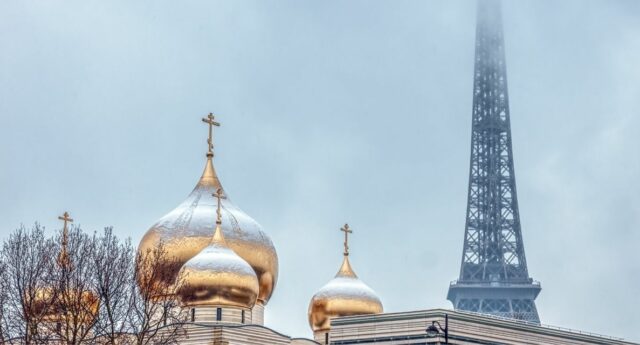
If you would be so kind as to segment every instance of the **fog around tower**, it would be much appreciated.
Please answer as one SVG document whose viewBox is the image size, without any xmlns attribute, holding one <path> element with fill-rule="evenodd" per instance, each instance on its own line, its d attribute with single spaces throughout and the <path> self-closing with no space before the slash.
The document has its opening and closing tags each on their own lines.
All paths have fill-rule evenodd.
<svg viewBox="0 0 640 345">
<path fill-rule="evenodd" d="M 179 204 L 195 185 L 205 165 L 207 129 L 199 119 L 212 110 L 223 125 L 215 134 L 217 172 L 232 201 L 264 226 L 279 251 L 280 273 L 278 284 L 266 312 L 266 325 L 291 336 L 310 336 L 306 309 L 313 294 L 336 274 L 342 259 L 342 225 L 348 221 L 354 231 L 350 241 L 352 269 L 380 296 L 387 312 L 452 306 L 446 299 L 448 283 L 458 277 L 463 240 L 468 177 L 475 27 L 475 3 L 460 1 L 399 1 L 301 2 L 297 1 L 91 2 L 1 2 L 0 7 L 0 179 L 1 237 L 24 223 L 42 222 L 52 234 L 60 225 L 56 217 L 67 209 L 87 232 L 113 225 L 116 234 L 132 237 L 135 243 L 156 220 Z M 640 5 L 638 1 L 505 1 L 503 9 L 515 167 L 523 235 L 530 275 L 544 287 L 536 302 L 543 323 L 638 340 L 640 261 L 634 256 L 640 239 L 640 135 Z"/>
</svg>

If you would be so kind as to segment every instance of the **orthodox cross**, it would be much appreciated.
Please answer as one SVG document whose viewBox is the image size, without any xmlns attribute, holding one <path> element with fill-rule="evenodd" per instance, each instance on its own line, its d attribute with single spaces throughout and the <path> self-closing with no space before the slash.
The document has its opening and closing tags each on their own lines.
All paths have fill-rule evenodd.
<svg viewBox="0 0 640 345">
<path fill-rule="evenodd" d="M 220 123 L 215 121 L 215 117 L 213 113 L 209 113 L 206 118 L 202 118 L 203 122 L 208 124 L 209 126 L 208 147 L 208 151 L 207 156 L 213 156 L 213 128 L 214 126 L 219 127 Z"/>
<path fill-rule="evenodd" d="M 68 266 L 69 260 L 67 251 L 68 239 L 68 223 L 74 222 L 73 221 L 68 212 L 64 212 L 63 216 L 59 216 L 58 219 L 64 222 L 63 228 L 62 241 L 62 249 L 58 259 L 61 266 Z"/>
<path fill-rule="evenodd" d="M 344 245 L 344 255 L 347 256 L 349 255 L 348 238 L 349 234 L 354 232 L 350 229 L 350 228 L 348 224 L 345 223 L 345 224 L 340 230 L 344 232 L 345 236 Z"/>
<path fill-rule="evenodd" d="M 73 221 L 68 212 L 64 212 L 63 216 L 59 216 L 58 219 L 63 221 L 64 222 L 63 229 L 63 240 L 62 238 L 63 246 L 66 248 L 68 240 L 68 229 L 67 227 L 68 223 L 72 223 Z"/>
<path fill-rule="evenodd" d="M 221 224 L 221 198 L 223 198 L 224 197 L 223 192 L 221 188 L 219 188 L 213 195 L 217 200 L 217 217 L 216 224 Z"/>
</svg>

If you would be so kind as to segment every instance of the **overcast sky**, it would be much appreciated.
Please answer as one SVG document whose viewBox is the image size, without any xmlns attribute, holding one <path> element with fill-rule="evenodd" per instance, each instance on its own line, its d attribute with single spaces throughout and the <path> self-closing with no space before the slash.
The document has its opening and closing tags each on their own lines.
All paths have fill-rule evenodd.
<svg viewBox="0 0 640 345">
<path fill-rule="evenodd" d="M 212 110 L 223 124 L 217 132 L 216 166 L 225 188 L 236 204 L 262 224 L 275 243 L 280 259 L 280 280 L 266 311 L 266 325 L 291 336 L 311 336 L 307 320 L 308 300 L 340 267 L 342 248 L 341 225 L 348 220 L 354 230 L 351 245 L 353 268 L 380 296 L 388 312 L 452 306 L 446 299 L 449 282 L 458 276 L 464 233 L 470 138 L 475 15 L 474 1 L 75 1 L 37 1 L 9 0 L 0 2 L 0 226 L 2 239 L 21 224 L 43 223 L 50 233 L 61 226 L 56 217 L 67 209 L 87 232 L 113 225 L 118 235 L 131 236 L 135 244 L 153 222 L 180 203 L 193 188 L 204 166 L 207 128 L 199 119 Z M 640 261 L 637 256 L 640 239 L 640 1 L 520 0 L 504 3 L 505 36 L 515 162 L 522 227 L 530 274 L 544 286 L 537 303 L 542 323 L 640 340 Z"/>
</svg>

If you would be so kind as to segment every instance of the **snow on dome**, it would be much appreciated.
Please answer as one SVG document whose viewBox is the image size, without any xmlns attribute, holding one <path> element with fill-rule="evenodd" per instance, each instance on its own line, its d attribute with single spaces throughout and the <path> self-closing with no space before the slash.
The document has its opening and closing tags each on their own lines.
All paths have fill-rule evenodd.
<svg viewBox="0 0 640 345">
<path fill-rule="evenodd" d="M 215 225 L 214 216 L 218 205 L 212 194 L 219 189 L 223 189 L 213 166 L 212 157 L 208 155 L 204 171 L 196 186 L 187 198 L 173 210 L 161 218 L 146 232 L 139 245 L 139 251 L 143 252 L 163 243 L 169 256 L 176 259 L 179 263 L 178 268 L 191 259 L 209 245 Z M 252 267 L 257 277 L 259 284 L 258 303 L 266 305 L 274 290 L 278 276 L 278 259 L 275 247 L 269 237 L 258 223 L 234 204 L 226 195 L 222 200 L 222 221 L 221 228 L 229 248 L 232 250 Z M 177 268 L 173 266 L 167 268 L 169 274 L 160 275 L 174 282 L 178 272 Z"/>
<path fill-rule="evenodd" d="M 185 263 L 180 270 L 178 275 L 179 289 L 179 295 L 184 305 L 189 306 L 229 306 L 245 308 L 251 308 L 255 305 L 259 291 L 258 280 L 252 267 L 226 245 L 220 226 L 216 226 L 216 230 L 210 245 Z"/>
<path fill-rule="evenodd" d="M 314 332 L 321 331 L 327 331 L 330 327 L 330 319 L 337 317 L 355 315 L 361 315 L 383 313 L 383 308 L 382 303 L 374 290 L 368 286 L 358 278 L 351 267 L 347 254 L 345 254 L 341 268 L 335 277 L 325 285 L 315 294 L 311 300 L 308 313 L 310 326 Z"/>
</svg>

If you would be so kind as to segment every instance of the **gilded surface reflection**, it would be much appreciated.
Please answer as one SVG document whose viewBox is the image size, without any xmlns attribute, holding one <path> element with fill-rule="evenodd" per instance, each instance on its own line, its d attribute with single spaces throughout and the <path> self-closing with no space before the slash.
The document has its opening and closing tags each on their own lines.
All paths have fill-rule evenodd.
<svg viewBox="0 0 640 345">
<path fill-rule="evenodd" d="M 212 194 L 222 187 L 215 171 L 212 161 L 212 156 L 208 155 L 204 171 L 198 183 L 186 200 L 175 209 L 163 217 L 147 231 L 140 243 L 139 250 L 143 251 L 155 247 L 161 240 L 165 245 L 168 254 L 182 264 L 186 262 L 209 245 L 214 228 L 217 203 Z M 258 303 L 266 304 L 271 296 L 277 282 L 278 272 L 278 258 L 274 245 L 258 223 L 236 206 L 227 197 L 222 200 L 222 220 L 221 229 L 227 244 L 232 250 L 252 267 L 257 277 L 259 286 Z M 174 282 L 177 276 L 179 267 L 166 267 L 170 274 L 165 275 Z"/>
<path fill-rule="evenodd" d="M 258 280 L 251 266 L 228 247 L 218 225 L 209 245 L 203 250 L 184 264 L 178 275 L 178 279 L 180 286 L 179 294 L 183 304 L 188 306 L 219 305 L 252 308 L 256 302 L 259 290 Z"/>
<path fill-rule="evenodd" d="M 344 256 L 342 264 L 336 276 L 318 291 L 313 297 L 310 303 L 308 312 L 309 324 L 314 332 L 322 331 L 326 331 L 330 329 L 330 321 L 332 318 L 344 316 L 373 314 L 382 313 L 383 309 L 381 301 L 373 290 L 359 279 L 353 270 L 349 261 L 349 255 L 348 236 L 352 231 L 347 224 L 339 230 L 345 232 L 344 249 Z"/>
<path fill-rule="evenodd" d="M 35 299 L 33 303 L 33 311 L 35 315 L 41 315 L 44 321 L 55 323 L 59 322 L 63 323 L 68 318 L 73 322 L 85 323 L 86 324 L 93 322 L 98 312 L 100 302 L 98 297 L 90 291 L 82 291 L 75 289 L 66 289 L 61 291 L 49 287 L 38 289 L 35 293 Z M 70 307 L 75 311 L 72 313 L 67 310 Z"/>
</svg>

